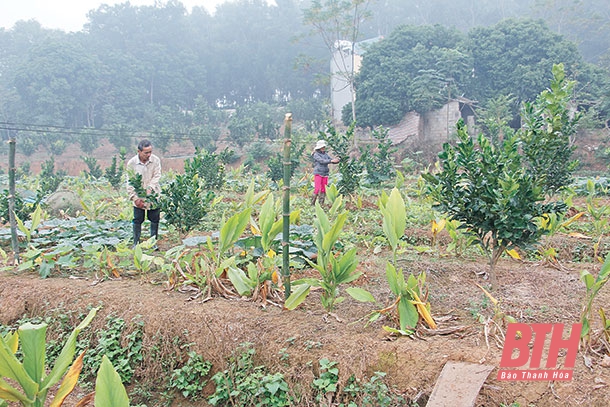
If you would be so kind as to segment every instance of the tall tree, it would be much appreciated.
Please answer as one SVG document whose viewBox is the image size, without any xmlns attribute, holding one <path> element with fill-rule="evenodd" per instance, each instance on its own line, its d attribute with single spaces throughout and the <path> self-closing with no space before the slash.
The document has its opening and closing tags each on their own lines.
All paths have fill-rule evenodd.
<svg viewBox="0 0 610 407">
<path fill-rule="evenodd" d="M 338 68 L 334 74 L 339 76 L 349 89 L 351 96 L 351 103 L 352 121 L 356 123 L 356 108 L 355 104 L 356 96 L 354 83 L 357 71 L 355 49 L 356 43 L 360 38 L 360 26 L 370 16 L 369 5 L 369 0 L 313 0 L 310 7 L 304 10 L 304 20 L 305 24 L 312 26 L 314 32 L 322 37 L 326 46 L 330 53 L 333 65 Z"/>
<path fill-rule="evenodd" d="M 372 46 L 365 55 L 360 72 L 356 80 L 358 95 L 356 102 L 356 109 L 358 113 L 358 125 L 362 127 L 375 127 L 379 125 L 391 125 L 399 122 L 406 112 L 413 110 L 423 113 L 441 107 L 451 95 L 463 94 L 467 87 L 472 65 L 469 55 L 462 44 L 464 37 L 458 30 L 437 26 L 403 26 L 394 31 L 390 37 Z"/>
<path fill-rule="evenodd" d="M 96 57 L 88 53 L 79 42 L 77 37 L 72 36 L 68 38 L 50 39 L 40 42 L 33 47 L 17 69 L 14 84 L 16 90 L 29 113 L 29 123 L 36 123 L 66 126 L 94 126 L 97 102 L 96 97 L 98 92 L 99 62 Z"/>
<path fill-rule="evenodd" d="M 484 28 L 476 28 L 470 31 L 468 36 L 469 46 L 474 62 L 472 83 L 470 97 L 479 101 L 484 102 L 499 95 L 513 95 L 518 106 L 524 101 L 535 99 L 538 93 L 545 89 L 551 78 L 551 71 L 553 64 L 564 62 L 568 76 L 579 70 L 583 62 L 574 43 L 557 34 L 553 33 L 544 22 L 531 20 L 505 20 L 492 27 Z"/>
</svg>

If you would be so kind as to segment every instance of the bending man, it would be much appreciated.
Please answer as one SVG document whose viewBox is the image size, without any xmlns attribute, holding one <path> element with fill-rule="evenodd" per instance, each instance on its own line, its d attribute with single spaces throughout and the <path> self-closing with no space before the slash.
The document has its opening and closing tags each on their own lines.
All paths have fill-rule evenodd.
<svg viewBox="0 0 610 407">
<path fill-rule="evenodd" d="M 158 230 L 160 218 L 160 209 L 151 207 L 151 203 L 146 201 L 147 195 L 154 193 L 159 194 L 161 190 L 159 182 L 161 177 L 161 161 L 156 155 L 152 154 L 153 147 L 151 141 L 144 139 L 138 145 L 138 153 L 127 162 L 127 168 L 128 172 L 132 171 L 142 176 L 142 188 L 145 192 L 146 196 L 139 196 L 134 186 L 127 182 L 127 189 L 129 198 L 133 203 L 133 233 L 134 247 L 139 243 L 140 239 L 142 225 L 146 215 L 150 223 L 150 236 L 158 239 Z"/>
</svg>

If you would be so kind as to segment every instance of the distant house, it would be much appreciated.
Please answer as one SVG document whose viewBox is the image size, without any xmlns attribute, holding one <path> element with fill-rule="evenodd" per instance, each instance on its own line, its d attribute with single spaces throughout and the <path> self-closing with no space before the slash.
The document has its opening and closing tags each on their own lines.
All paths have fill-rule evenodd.
<svg viewBox="0 0 610 407">
<path fill-rule="evenodd" d="M 389 136 L 395 145 L 403 143 L 407 144 L 414 143 L 436 143 L 446 141 L 455 130 L 455 125 L 460 118 L 464 119 L 470 132 L 474 132 L 474 112 L 473 108 L 474 102 L 464 98 L 454 98 L 439 110 L 428 112 L 423 115 L 413 112 L 408 112 L 399 124 L 389 128 Z M 332 117 L 336 123 L 342 122 L 342 111 L 344 106 L 351 103 L 352 97 L 349 80 L 351 73 L 357 73 L 361 66 L 363 56 L 369 45 L 379 41 L 384 38 L 380 36 L 353 44 L 353 59 L 352 55 L 352 41 L 336 41 L 335 50 L 330 63 L 331 79 L 331 95 Z"/>
<path fill-rule="evenodd" d="M 437 144 L 448 140 L 449 136 L 455 132 L 455 125 L 460 118 L 464 120 L 470 133 L 474 134 L 474 116 L 473 101 L 463 98 L 457 98 L 451 100 L 441 108 L 437 110 L 428 112 L 422 115 L 415 112 L 408 112 L 398 125 L 389 128 L 388 135 L 394 145 L 403 143 L 408 144 L 414 143 L 419 144 Z"/>
<path fill-rule="evenodd" d="M 350 76 L 358 72 L 360 68 L 362 60 L 362 56 L 369 45 L 382 39 L 382 36 L 358 42 L 354 44 L 349 41 L 336 41 L 335 48 L 330 64 L 331 80 L 331 95 L 332 117 L 335 122 L 341 122 L 342 110 L 345 105 L 351 103 L 352 97 L 349 80 Z M 352 44 L 354 54 L 352 59 Z"/>
</svg>

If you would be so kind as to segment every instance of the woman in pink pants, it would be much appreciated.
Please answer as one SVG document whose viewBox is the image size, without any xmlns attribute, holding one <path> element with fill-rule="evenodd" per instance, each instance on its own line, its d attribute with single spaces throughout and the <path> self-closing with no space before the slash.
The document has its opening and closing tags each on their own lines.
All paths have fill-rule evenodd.
<svg viewBox="0 0 610 407">
<path fill-rule="evenodd" d="M 326 141 L 324 140 L 318 140 L 315 146 L 312 154 L 312 158 L 314 165 L 314 194 L 312 200 L 312 205 L 314 205 L 319 195 L 319 201 L 320 205 L 324 204 L 326 193 L 326 185 L 328 184 L 329 164 L 335 164 L 339 162 L 339 158 L 331 158 L 329 154 L 325 151 L 327 146 Z"/>
</svg>

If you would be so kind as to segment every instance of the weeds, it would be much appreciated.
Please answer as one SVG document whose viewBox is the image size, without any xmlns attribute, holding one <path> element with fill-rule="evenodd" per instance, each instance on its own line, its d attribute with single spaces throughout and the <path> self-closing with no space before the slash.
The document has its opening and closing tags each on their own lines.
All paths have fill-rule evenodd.
<svg viewBox="0 0 610 407">
<path fill-rule="evenodd" d="M 337 363 L 324 358 L 319 361 L 320 370 L 319 377 L 313 380 L 312 386 L 316 394 L 316 402 L 323 403 L 326 405 L 331 405 L 338 388 L 339 374 L 339 369 L 336 367 Z"/>
<path fill-rule="evenodd" d="M 243 406 L 247 405 L 258 406 L 283 407 L 292 405 L 292 399 L 289 393 L 288 385 L 282 373 L 269 373 L 264 366 L 255 366 L 253 359 L 256 352 L 248 342 L 240 346 L 238 353 L 230 358 L 228 368 L 215 374 L 211 380 L 217 385 L 214 394 L 207 399 L 212 406 Z"/>
<path fill-rule="evenodd" d="M 202 356 L 193 351 L 189 351 L 187 360 L 182 367 L 174 370 L 171 376 L 170 383 L 170 388 L 178 391 L 186 398 L 193 400 L 197 400 L 201 395 L 201 393 L 207 383 L 207 379 L 206 378 L 210 372 L 212 365 L 210 362 L 204 360 Z"/>
<path fill-rule="evenodd" d="M 402 397 L 392 392 L 392 391 L 384 381 L 386 374 L 382 372 L 375 372 L 373 376 L 367 381 L 362 381 L 353 376 L 349 378 L 347 384 L 343 387 L 339 405 L 347 407 L 390 407 L 407 406 L 407 401 Z"/>
<path fill-rule="evenodd" d="M 143 342 L 143 333 L 144 325 L 142 321 L 137 320 L 133 322 L 133 330 L 128 334 L 125 320 L 119 317 L 109 315 L 106 320 L 106 324 L 105 329 L 97 331 L 97 345 L 86 352 L 84 360 L 87 374 L 90 378 L 102 363 L 102 356 L 107 356 L 115 367 L 123 383 L 131 383 L 136 369 L 143 360 L 142 350 Z"/>
</svg>

